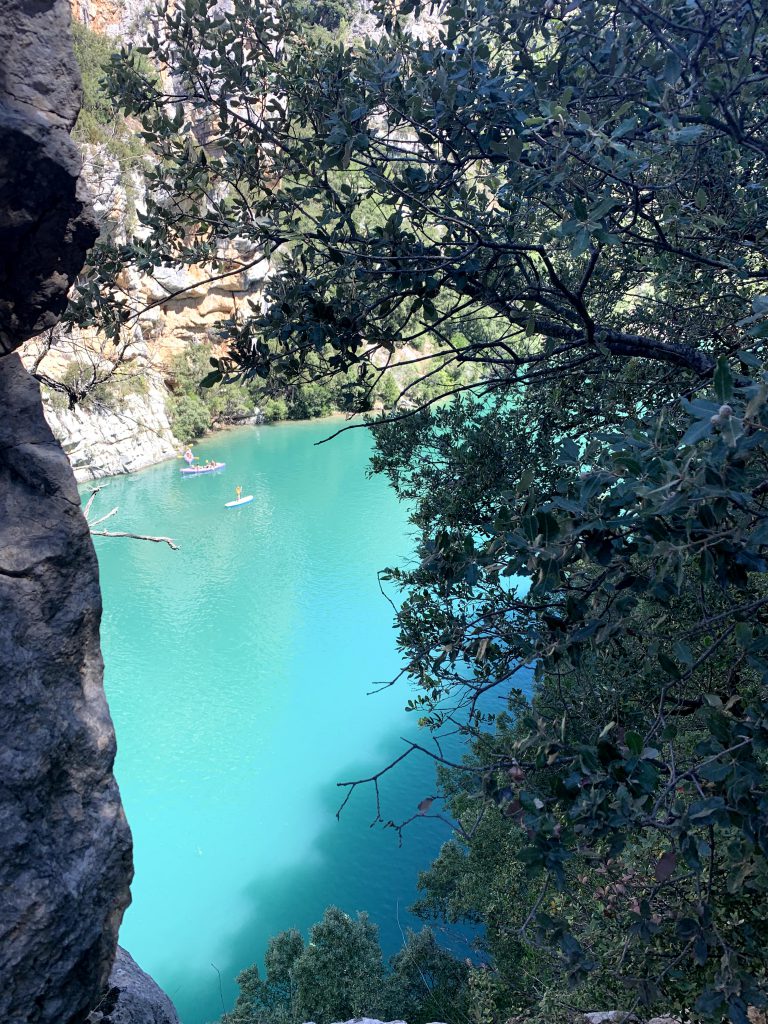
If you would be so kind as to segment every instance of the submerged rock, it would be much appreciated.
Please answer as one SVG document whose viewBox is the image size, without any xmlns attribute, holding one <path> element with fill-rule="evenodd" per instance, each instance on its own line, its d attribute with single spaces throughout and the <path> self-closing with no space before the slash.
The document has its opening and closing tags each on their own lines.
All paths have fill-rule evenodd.
<svg viewBox="0 0 768 1024">
<path fill-rule="evenodd" d="M 180 1024 L 173 1003 L 148 974 L 141 969 L 126 950 L 118 947 L 116 959 L 109 980 L 109 990 L 97 1009 L 90 1014 L 87 1024 Z"/>
</svg>

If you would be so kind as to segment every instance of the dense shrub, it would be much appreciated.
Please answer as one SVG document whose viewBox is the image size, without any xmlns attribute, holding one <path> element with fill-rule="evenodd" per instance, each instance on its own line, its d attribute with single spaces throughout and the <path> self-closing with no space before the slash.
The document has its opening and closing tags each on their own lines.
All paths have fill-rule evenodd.
<svg viewBox="0 0 768 1024">
<path fill-rule="evenodd" d="M 212 422 L 210 409 L 199 395 L 192 393 L 185 393 L 171 396 L 168 408 L 170 423 L 174 435 L 183 442 L 187 443 L 204 435 L 210 430 Z"/>
<path fill-rule="evenodd" d="M 404 946 L 391 960 L 386 970 L 376 928 L 363 913 L 354 919 L 336 907 L 328 907 L 321 922 L 312 927 L 307 946 L 294 928 L 270 939 L 265 959 L 266 975 L 262 981 L 255 965 L 239 975 L 240 994 L 233 1012 L 224 1015 L 221 1024 L 299 1024 L 307 1020 L 323 1024 L 364 1016 L 406 1020 L 411 1024 L 421 1024 L 433 1020 L 464 1022 L 467 1003 L 467 966 L 437 946 L 433 933 L 427 927 L 418 933 L 408 932 Z"/>
</svg>

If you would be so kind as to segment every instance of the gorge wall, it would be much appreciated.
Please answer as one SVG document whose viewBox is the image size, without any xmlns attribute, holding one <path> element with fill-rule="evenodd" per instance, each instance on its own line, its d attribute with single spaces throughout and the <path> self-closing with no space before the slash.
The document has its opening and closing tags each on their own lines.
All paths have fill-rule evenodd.
<svg viewBox="0 0 768 1024">
<path fill-rule="evenodd" d="M 0 353 L 0 674 L 0 1018 L 7 1024 L 78 1024 L 104 993 L 114 957 L 119 923 L 130 898 L 131 840 L 112 770 L 116 742 L 103 690 L 99 632 L 101 605 L 96 558 L 68 461 L 44 420 L 38 384 L 27 374 L 15 349 L 37 332 L 53 328 L 67 301 L 68 290 L 98 232 L 80 183 L 80 157 L 69 134 L 78 112 L 81 85 L 69 38 L 69 12 L 66 0 L 4 0 L 0 25 Z"/>
<path fill-rule="evenodd" d="M 216 341 L 216 322 L 231 315 L 243 298 L 257 295 L 269 270 L 266 260 L 220 281 L 209 283 L 203 270 L 174 267 L 157 268 L 153 275 L 127 273 L 122 284 L 137 314 L 125 336 L 116 347 L 89 330 L 52 331 L 26 344 L 21 352 L 25 365 L 45 382 L 71 382 L 79 371 L 104 376 L 117 366 L 110 384 L 98 387 L 85 400 L 72 404 L 66 393 L 44 385 L 42 390 L 46 419 L 66 451 L 79 481 L 136 470 L 175 455 L 188 438 L 175 438 L 168 414 L 172 359 L 190 345 Z M 142 237 L 139 215 L 145 208 L 141 153 L 127 164 L 109 140 L 102 142 L 80 141 L 83 162 L 82 179 L 96 215 L 100 232 L 121 243 L 134 233 Z M 114 40 L 114 48 L 146 31 L 147 0 L 70 0 L 72 17 L 86 28 Z M 255 253 L 239 251 L 236 242 L 231 255 L 252 263 Z M 127 124 L 127 133 L 135 132 L 135 125 Z"/>
<path fill-rule="evenodd" d="M 75 329 L 49 334 L 24 347 L 22 354 L 25 364 L 44 384 L 42 391 L 46 419 L 67 453 L 78 481 L 136 470 L 174 456 L 192 438 L 173 436 L 169 387 L 174 388 L 173 359 L 188 347 L 204 344 L 220 347 L 217 324 L 232 315 L 246 299 L 259 301 L 270 270 L 269 262 L 236 238 L 219 256 L 249 268 L 211 282 L 202 267 L 159 267 L 151 274 L 126 273 L 121 285 L 136 313 L 125 335 L 115 347 L 94 333 Z M 142 168 L 149 155 L 136 150 L 137 124 L 117 117 L 100 142 L 80 136 L 84 180 L 102 233 L 120 243 L 134 235 L 146 239 L 140 216 L 145 210 L 145 186 Z M 151 5 L 148 0 L 69 0 L 72 16 L 89 38 L 109 40 L 106 52 L 126 42 L 138 42 L 149 27 Z M 113 383 L 93 389 L 86 399 L 71 402 L 72 391 L 56 391 L 55 382 L 71 382 L 84 367 L 86 376 L 108 372 L 116 366 Z M 369 0 L 359 0 L 356 14 L 348 28 L 349 37 L 362 37 L 374 29 Z M 411 30 L 422 39 L 435 34 L 437 20 L 426 14 L 412 22 Z M 131 159 L 125 159 L 125 141 L 132 136 Z M 239 410 L 237 422 L 250 415 L 248 410 Z M 90 70 L 97 80 L 101 74 L 98 67 Z"/>
</svg>

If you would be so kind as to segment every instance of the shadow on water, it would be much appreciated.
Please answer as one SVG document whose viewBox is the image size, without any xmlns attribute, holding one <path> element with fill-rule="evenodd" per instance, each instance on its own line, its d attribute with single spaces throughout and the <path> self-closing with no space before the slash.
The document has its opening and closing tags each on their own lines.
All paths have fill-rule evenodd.
<svg viewBox="0 0 768 1024">
<path fill-rule="evenodd" d="M 366 910 L 379 928 L 384 955 L 388 958 L 402 945 L 405 929 L 423 924 L 407 911 L 417 895 L 417 873 L 427 867 L 451 833 L 447 825 L 434 819 L 417 819 L 404 830 L 401 846 L 396 831 L 371 822 L 375 816 L 375 796 L 373 786 L 358 787 L 337 822 L 335 815 L 345 793 L 333 782 L 316 788 L 316 797 L 325 825 L 311 843 L 310 851 L 301 864 L 260 873 L 243 889 L 244 923 L 219 945 L 219 952 L 207 975 L 201 976 L 188 970 L 174 970 L 161 980 L 176 1004 L 183 1024 L 205 1024 L 218 1018 L 224 1007 L 230 1009 L 238 992 L 234 977 L 247 966 L 257 962 L 261 971 L 268 938 L 293 926 L 306 935 L 310 926 L 321 918 L 326 906 L 334 904 L 351 914 Z M 381 783 L 381 817 L 400 821 L 414 813 L 420 799 L 435 792 L 435 773 L 433 760 L 417 752 L 386 775 Z M 340 780 L 361 778 L 386 765 L 403 747 L 396 732 L 380 738 L 367 760 L 357 759 L 338 775 Z"/>
</svg>

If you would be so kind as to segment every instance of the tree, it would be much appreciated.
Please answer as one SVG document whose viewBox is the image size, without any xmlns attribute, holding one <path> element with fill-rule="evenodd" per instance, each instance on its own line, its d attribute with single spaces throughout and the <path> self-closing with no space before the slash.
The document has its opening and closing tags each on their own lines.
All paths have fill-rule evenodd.
<svg viewBox="0 0 768 1024">
<path fill-rule="evenodd" d="M 356 921 L 336 907 L 328 907 L 325 912 L 322 921 L 312 927 L 308 946 L 293 966 L 292 975 L 296 987 L 295 1010 L 301 1020 L 316 1020 L 318 1024 L 370 1015 L 380 1003 L 384 971 L 377 929 L 363 912 Z"/>
<path fill-rule="evenodd" d="M 485 475 L 482 507 L 466 474 L 479 417 L 489 435 L 506 414 L 487 409 L 468 414 L 455 407 L 426 416 L 398 452 L 387 448 L 379 467 L 392 463 L 402 492 L 419 501 L 415 518 L 424 528 L 423 561 L 417 569 L 389 573 L 408 593 L 398 619 L 409 672 L 419 685 L 411 705 L 434 730 L 457 726 L 473 737 L 470 761 L 453 765 L 444 783 L 461 830 L 453 854 L 446 850 L 425 880 L 425 908 L 444 918 L 480 920 L 509 989 L 508 1012 L 524 1002 L 539 1004 L 545 993 L 590 980 L 590 992 L 628 988 L 627 998 L 680 1012 L 693 1006 L 702 1017 L 745 1019 L 747 1005 L 765 1003 L 766 976 L 761 955 L 765 932 L 768 701 L 766 693 L 765 469 L 765 381 L 735 386 L 722 360 L 711 399 L 698 398 L 564 445 L 553 469 L 559 478 L 534 481 L 535 460 Z M 513 693 L 513 724 L 496 712 L 529 664 L 537 669 L 533 705 Z M 526 871 L 522 876 L 500 851 L 499 832 Z M 536 985 L 520 973 L 520 964 L 532 955 L 537 962 Z M 397 444 L 391 426 L 382 436 Z"/>
<path fill-rule="evenodd" d="M 409 1024 L 421 1024 L 436 1017 L 449 1022 L 465 1020 L 467 966 L 439 947 L 428 927 L 417 933 L 409 930 L 402 949 L 391 958 L 389 971 L 385 971 L 376 928 L 363 913 L 355 920 L 335 907 L 328 907 L 321 922 L 313 926 L 307 946 L 296 929 L 281 933 L 269 941 L 265 958 L 266 976 L 262 982 L 257 966 L 250 967 L 237 978 L 241 991 L 233 1011 L 222 1018 L 222 1024 L 297 1024 L 309 1020 L 324 1024 L 352 1017 L 378 1015 L 384 1018 L 408 1019 Z"/>
<path fill-rule="evenodd" d="M 297 929 L 290 929 L 270 939 L 265 957 L 266 977 L 264 981 L 260 980 L 258 967 L 254 965 L 242 972 L 237 979 L 240 990 L 234 1009 L 222 1017 L 222 1024 L 294 1024 L 295 1019 L 294 1004 L 294 989 L 292 974 L 295 964 L 304 951 L 304 942 Z"/>
<path fill-rule="evenodd" d="M 325 371 L 355 366 L 370 370 L 373 355 L 393 357 L 398 346 L 429 336 L 440 344 L 429 374 L 456 360 L 481 365 L 489 388 L 611 365 L 611 357 L 652 359 L 692 381 L 711 372 L 713 350 L 733 350 L 739 343 L 726 327 L 742 317 L 765 275 L 761 172 L 766 150 L 759 100 L 763 81 L 762 5 L 735 1 L 694 5 L 668 0 L 649 9 L 630 0 L 576 5 L 466 0 L 450 6 L 426 43 L 408 31 L 401 15 L 425 5 L 408 0 L 396 18 L 384 3 L 377 42 L 312 44 L 290 17 L 271 5 L 237 4 L 229 17 L 195 0 L 181 14 L 168 14 L 143 48 L 174 86 L 166 94 L 131 52 L 111 65 L 112 87 L 126 111 L 141 120 L 144 138 L 158 157 L 148 182 L 154 199 L 143 222 L 152 234 L 125 247 L 101 246 L 94 262 L 100 288 L 84 291 L 75 315 L 115 332 L 139 312 L 109 282 L 128 261 L 146 273 L 162 263 L 204 263 L 218 276 L 239 269 L 219 256 L 222 240 L 243 237 L 279 262 L 267 307 L 230 324 L 231 349 L 218 374 L 268 375 L 275 367 L 299 372 L 305 360 L 330 345 Z M 690 301 L 705 283 L 709 303 Z"/>
<path fill-rule="evenodd" d="M 152 236 L 121 247 L 103 243 L 72 315 L 117 335 L 139 313 L 112 283 L 126 263 L 148 273 L 163 263 L 205 264 L 215 276 L 241 269 L 222 255 L 222 240 L 243 236 L 274 262 L 266 308 L 244 313 L 225 325 L 231 345 L 206 382 L 357 372 L 364 396 L 397 361 L 422 367 L 426 381 L 459 364 L 480 367 L 482 385 L 451 380 L 417 409 L 379 424 L 376 464 L 415 506 L 422 537 L 420 567 L 388 574 L 407 594 L 398 618 L 415 711 L 432 730 L 459 729 L 472 741 L 471 760 L 445 765 L 464 779 L 476 813 L 453 801 L 460 838 L 469 852 L 486 814 L 515 834 L 527 882 L 508 881 L 510 899 L 532 895 L 514 935 L 529 950 L 545 950 L 549 975 L 567 986 L 598 976 L 628 990 L 626 998 L 744 1024 L 748 1006 L 767 1002 L 764 958 L 768 841 L 766 602 L 766 295 L 766 5 L 745 0 L 562 2 L 459 0 L 442 10 L 426 39 L 407 21 L 424 3 L 379 4 L 377 39 L 345 44 L 306 39 L 272 7 L 237 2 L 228 17 L 194 0 L 162 21 L 145 49 L 174 86 L 167 95 L 128 55 L 111 65 L 111 84 L 158 157 L 145 224 Z M 508 729 L 496 714 L 529 666 L 536 668 L 536 697 Z M 470 390 L 485 400 L 427 410 L 439 397 Z M 601 941 L 599 925 L 609 910 L 612 944 Z"/>
<path fill-rule="evenodd" d="M 431 929 L 424 928 L 419 932 L 407 930 L 405 944 L 390 960 L 390 972 L 385 980 L 384 997 L 385 1016 L 398 1019 L 414 1024 L 438 1020 L 443 1021 L 466 1020 L 468 966 L 439 946 Z"/>
</svg>

